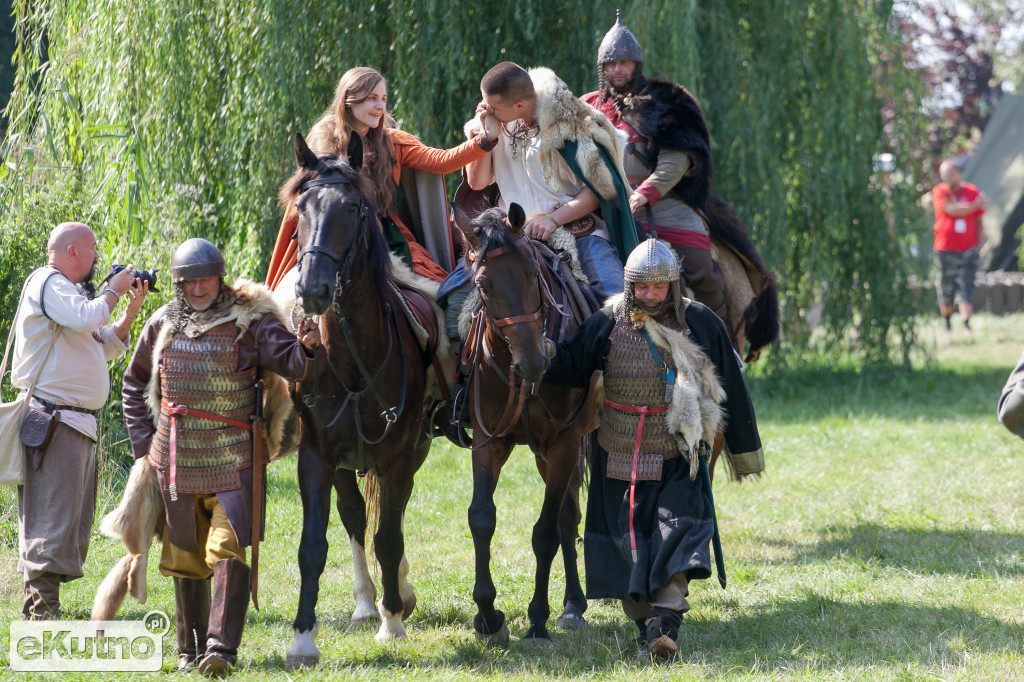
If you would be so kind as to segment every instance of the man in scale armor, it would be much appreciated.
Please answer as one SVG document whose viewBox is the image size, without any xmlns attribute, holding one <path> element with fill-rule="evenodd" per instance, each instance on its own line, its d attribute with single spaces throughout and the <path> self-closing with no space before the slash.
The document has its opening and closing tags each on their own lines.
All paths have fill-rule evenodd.
<svg viewBox="0 0 1024 682">
<path fill-rule="evenodd" d="M 640 643 L 656 657 L 669 658 L 678 651 L 676 640 L 683 615 L 688 609 L 688 581 L 711 577 L 710 545 L 714 539 L 720 583 L 726 583 L 705 460 L 710 446 L 721 429 L 737 474 L 758 474 L 765 468 L 753 407 L 723 323 L 707 306 L 681 296 L 679 259 L 668 245 L 650 238 L 631 252 L 625 266 L 625 291 L 588 319 L 568 342 L 562 343 L 544 382 L 586 387 L 594 371 L 603 370 L 605 397 L 591 472 L 584 542 L 588 598 L 620 598 L 626 615 L 637 623 Z"/>
</svg>

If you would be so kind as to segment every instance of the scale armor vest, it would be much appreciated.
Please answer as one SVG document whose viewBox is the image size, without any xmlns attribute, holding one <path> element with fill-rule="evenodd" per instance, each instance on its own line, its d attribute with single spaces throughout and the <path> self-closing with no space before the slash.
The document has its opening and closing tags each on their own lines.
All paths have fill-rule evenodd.
<svg viewBox="0 0 1024 682">
<path fill-rule="evenodd" d="M 212 331 L 190 340 L 182 331 L 173 335 L 168 345 L 161 353 L 160 364 L 162 400 L 249 424 L 255 405 L 255 370 L 237 371 L 236 331 L 232 323 L 229 331 Z M 176 415 L 176 479 L 178 492 L 182 494 L 210 493 L 240 488 L 238 471 L 252 464 L 252 431 L 196 416 Z M 151 462 L 166 475 L 169 467 L 171 417 L 162 406 L 149 455 Z"/>
<path fill-rule="evenodd" d="M 666 387 L 645 340 L 639 333 L 616 323 L 610 336 L 611 348 L 604 368 L 604 390 L 606 399 L 620 405 L 664 408 L 668 406 Z M 632 460 L 641 415 L 604 406 L 598 432 L 598 442 L 609 454 L 609 459 L 625 457 Z M 666 460 L 680 455 L 676 442 L 668 432 L 665 413 L 646 414 L 640 455 L 660 455 Z M 669 355 L 664 353 L 662 358 L 671 363 Z"/>
</svg>

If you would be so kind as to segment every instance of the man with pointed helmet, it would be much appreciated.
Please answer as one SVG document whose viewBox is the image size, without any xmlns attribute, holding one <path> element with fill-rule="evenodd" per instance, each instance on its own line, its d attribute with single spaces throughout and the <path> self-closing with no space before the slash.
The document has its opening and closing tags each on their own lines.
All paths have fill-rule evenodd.
<svg viewBox="0 0 1024 682">
<path fill-rule="evenodd" d="M 602 40 L 597 57 L 599 90 L 583 95 L 584 101 L 604 113 L 615 127 L 626 133 L 627 141 L 623 166 L 633 191 L 629 201 L 640 233 L 653 232 L 670 244 L 683 261 L 685 283 L 693 292 L 696 299 L 709 307 L 724 320 L 726 315 L 723 275 L 710 254 L 710 235 L 708 225 L 713 170 L 708 129 L 699 104 L 685 88 L 667 81 L 644 77 L 641 48 L 633 34 L 623 25 L 617 11 L 615 23 Z"/>
<path fill-rule="evenodd" d="M 640 644 L 656 657 L 669 658 L 679 651 L 676 642 L 683 615 L 688 609 L 688 582 L 711 577 L 710 543 L 715 542 L 719 582 L 726 583 L 705 460 L 718 431 L 722 431 L 737 473 L 758 474 L 765 466 L 752 403 L 722 321 L 706 306 L 681 295 L 680 266 L 674 251 L 665 243 L 650 238 L 633 250 L 625 263 L 625 291 L 588 319 L 568 342 L 561 343 L 545 381 L 560 385 L 587 386 L 594 371 L 603 370 L 605 396 L 590 479 L 584 548 L 588 599 L 619 598 L 627 616 L 638 624 Z"/>
</svg>

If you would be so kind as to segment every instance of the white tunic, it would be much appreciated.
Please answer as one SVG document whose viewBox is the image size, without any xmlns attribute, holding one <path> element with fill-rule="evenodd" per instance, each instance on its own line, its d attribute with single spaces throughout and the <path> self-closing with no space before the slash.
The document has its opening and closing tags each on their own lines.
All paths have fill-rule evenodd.
<svg viewBox="0 0 1024 682">
<path fill-rule="evenodd" d="M 513 141 L 507 130 L 502 125 L 498 143 L 492 152 L 494 180 L 501 193 L 500 207 L 507 211 L 511 203 L 517 203 L 524 209 L 527 219 L 549 214 L 575 197 L 586 186 L 574 174 L 559 153 L 552 154 L 552 162 L 557 188 L 550 186 L 546 179 L 540 152 L 540 136 L 536 133 L 523 140 L 516 140 L 516 152 L 513 159 Z M 598 219 L 595 234 L 608 239 L 607 231 L 602 221 Z"/>
<path fill-rule="evenodd" d="M 25 298 L 14 324 L 16 332 L 12 366 L 12 386 L 27 391 L 33 377 L 39 370 L 57 325 L 64 327 L 39 375 L 34 394 L 48 401 L 93 410 L 101 409 L 108 398 L 110 385 L 108 362 L 122 355 L 128 346 L 117 337 L 112 327 L 104 326 L 109 317 L 108 303 L 102 296 L 90 301 L 81 289 L 50 265 L 32 272 L 26 283 Z M 63 410 L 60 421 L 95 441 L 97 436 L 97 422 L 94 415 Z M 44 317 L 40 303 L 43 285 L 49 275 L 55 272 L 46 285 L 45 310 L 50 319 Z"/>
</svg>

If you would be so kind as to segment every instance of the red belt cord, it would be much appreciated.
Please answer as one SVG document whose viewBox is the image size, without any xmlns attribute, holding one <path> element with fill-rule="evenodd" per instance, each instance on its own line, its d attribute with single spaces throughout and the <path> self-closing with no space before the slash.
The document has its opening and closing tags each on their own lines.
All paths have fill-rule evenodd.
<svg viewBox="0 0 1024 682">
<path fill-rule="evenodd" d="M 618 410 L 631 413 L 639 413 L 640 417 L 634 450 L 629 493 L 629 515 L 628 519 L 630 544 L 633 562 L 638 562 L 638 555 L 633 521 L 635 502 L 635 490 L 637 478 L 639 453 L 645 419 L 648 414 L 667 413 L 668 407 L 664 408 L 645 406 L 624 406 L 605 399 L 603 404 Z"/>
<path fill-rule="evenodd" d="M 251 431 L 253 427 L 251 423 L 243 422 L 169 402 L 161 401 L 161 407 L 165 409 L 170 417 L 169 456 L 169 480 L 168 491 L 172 501 L 177 501 L 176 470 L 176 423 L 178 415 L 194 416 L 242 428 Z"/>
</svg>

